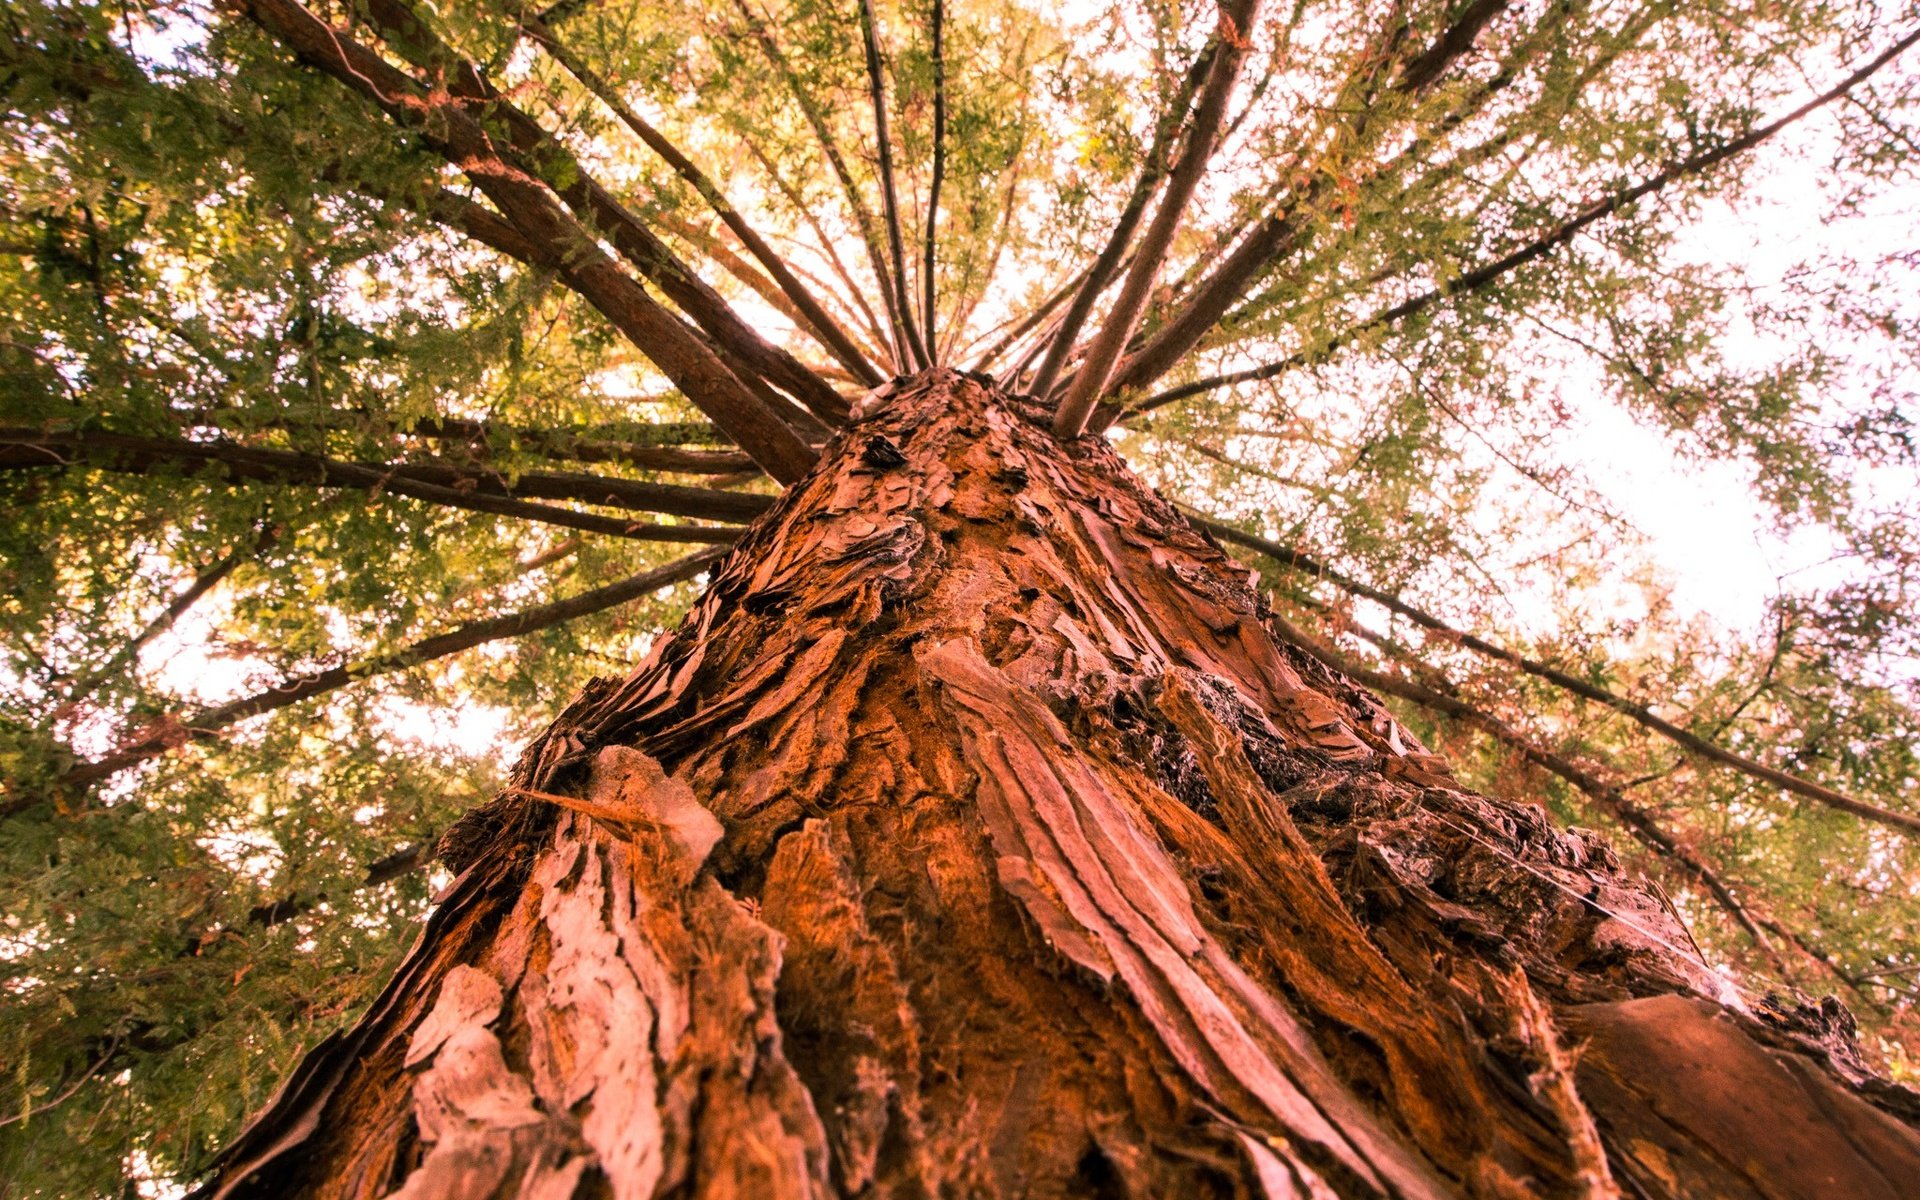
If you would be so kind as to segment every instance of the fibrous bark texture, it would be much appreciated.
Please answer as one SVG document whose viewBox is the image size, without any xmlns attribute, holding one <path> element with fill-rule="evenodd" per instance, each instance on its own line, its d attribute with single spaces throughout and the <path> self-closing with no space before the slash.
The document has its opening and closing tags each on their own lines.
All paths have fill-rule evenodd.
<svg viewBox="0 0 1920 1200">
<path fill-rule="evenodd" d="M 1407 1197 L 1900 1197 L 1920 1178 L 1913 1098 L 1862 1069 L 1841 1011 L 1748 1003 L 1701 962 L 1671 911 L 1590 834 L 1556 829 L 1539 808 L 1471 794 L 1367 693 L 1275 636 L 1243 570 L 1135 480 L 1100 438 L 1055 441 L 1042 412 L 964 375 L 933 371 L 870 394 L 812 472 L 745 536 L 687 619 L 630 678 L 594 685 L 522 759 L 515 788 L 462 824 L 445 848 L 460 872 L 389 988 L 353 1032 L 316 1050 L 225 1162 L 211 1194 L 340 1197 Z"/>
</svg>

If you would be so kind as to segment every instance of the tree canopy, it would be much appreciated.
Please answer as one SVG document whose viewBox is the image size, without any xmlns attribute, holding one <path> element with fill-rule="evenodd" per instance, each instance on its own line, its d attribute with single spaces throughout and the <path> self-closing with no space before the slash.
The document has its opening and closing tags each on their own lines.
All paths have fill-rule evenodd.
<svg viewBox="0 0 1920 1200">
<path fill-rule="evenodd" d="M 1920 10 L 1902 3 L 1405 0 L 1025 5 L 1005 0 L 564 0 L 544 10 L 491 0 L 51 4 L 0 7 L 0 543 L 0 1172 L 32 1195 L 108 1194 L 192 1177 L 294 1059 L 371 997 L 431 902 L 438 833 L 501 786 L 508 756 L 590 676 L 623 674 L 696 594 L 703 569 L 797 477 L 870 390 L 934 363 L 982 372 L 1047 404 L 1060 435 L 1098 434 L 1256 570 L 1294 637 L 1376 689 L 1474 783 L 1604 831 L 1669 893 L 1710 961 L 1754 988 L 1838 993 L 1860 1016 L 1866 1050 L 1898 1077 L 1917 1070 L 1920 526 L 1914 443 L 1920 300 L 1912 238 Z M 1689 606 L 1647 528 L 1706 519 L 1634 503 L 1616 475 L 1633 456 L 1667 458 L 1749 503 L 1748 524 L 1803 565 L 1727 620 Z"/>
</svg>

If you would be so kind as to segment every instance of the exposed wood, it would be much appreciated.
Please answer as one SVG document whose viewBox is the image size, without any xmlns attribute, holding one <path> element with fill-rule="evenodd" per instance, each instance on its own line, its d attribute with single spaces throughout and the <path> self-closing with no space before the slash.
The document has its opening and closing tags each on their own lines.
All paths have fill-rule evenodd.
<svg viewBox="0 0 1920 1200">
<path fill-rule="evenodd" d="M 1758 1159 L 1787 1195 L 1897 1198 L 1896 1181 L 1920 1175 L 1920 1100 L 1858 1072 L 1831 1021 L 1739 1001 L 1694 955 L 1666 905 L 1590 834 L 1555 829 L 1540 809 L 1471 794 L 1367 693 L 1276 633 L 1242 569 L 1137 481 L 1100 439 L 1055 440 L 1049 410 L 935 371 L 878 392 L 809 478 L 750 534 L 682 624 L 625 680 L 596 682 L 525 755 L 507 791 L 442 839 L 444 860 L 460 873 L 392 982 L 358 1026 L 315 1051 L 219 1167 L 207 1196 L 1028 1196 L 1472 1197 L 1683 1196 L 1678 1180 L 1720 1179 L 1781 1121 L 1792 1131 Z M 1738 1084 L 1756 1071 L 1792 1086 Z"/>
</svg>

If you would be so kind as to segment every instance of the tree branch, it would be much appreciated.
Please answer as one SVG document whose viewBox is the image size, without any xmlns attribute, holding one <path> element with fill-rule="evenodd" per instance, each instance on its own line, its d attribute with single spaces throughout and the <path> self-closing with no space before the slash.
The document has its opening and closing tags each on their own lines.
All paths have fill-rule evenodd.
<svg viewBox="0 0 1920 1200">
<path fill-rule="evenodd" d="M 1395 90 L 1407 94 L 1418 92 L 1434 82 L 1447 68 L 1470 50 L 1487 23 L 1507 7 L 1508 0 L 1472 0 L 1426 51 L 1409 60 L 1393 86 Z"/>
<path fill-rule="evenodd" d="M 1121 267 L 1121 263 L 1146 208 L 1167 173 L 1168 153 L 1192 108 L 1195 95 L 1209 75 L 1223 39 L 1216 34 L 1196 56 L 1171 102 L 1165 107 L 1156 126 L 1139 175 L 1103 247 L 1085 274 L 1060 329 L 1055 333 L 1030 389 L 1037 396 L 1046 397 L 1055 387 L 1096 300 Z"/>
<path fill-rule="evenodd" d="M 875 229 L 873 216 L 860 201 L 858 191 L 850 171 L 812 94 L 802 84 L 763 20 L 748 7 L 747 0 L 735 0 L 735 5 L 756 43 L 786 85 L 809 124 L 840 186 L 861 237 L 870 265 L 874 272 L 893 333 L 897 366 L 904 367 L 912 361 L 898 305 L 898 292 Z"/>
<path fill-rule="evenodd" d="M 60 709 L 67 710 L 92 694 L 105 679 L 131 662 L 148 643 L 173 627 L 184 614 L 222 582 L 238 567 L 271 546 L 280 534 L 279 527 L 263 520 L 257 525 L 252 537 L 236 545 L 226 554 L 203 570 L 137 633 L 97 667 L 75 680 L 61 695 Z"/>
<path fill-rule="evenodd" d="M 101 431 L 49 431 L 0 427 L 0 470 L 63 467 L 77 464 L 122 474 L 153 474 L 172 466 L 197 471 L 226 484 L 243 482 L 376 489 L 448 506 L 643 540 L 694 541 L 730 540 L 738 531 L 688 526 L 640 526 L 623 519 L 530 502 L 519 497 L 569 500 L 631 510 L 714 520 L 750 520 L 774 503 L 768 496 L 643 482 L 578 473 L 528 472 L 510 482 L 496 473 L 444 462 L 385 463 L 347 462 L 299 452 L 257 448 L 231 443 L 141 437 Z"/>
<path fill-rule="evenodd" d="M 926 220 L 923 277 L 923 321 L 926 343 L 930 354 L 937 355 L 938 339 L 936 329 L 936 278 L 937 250 L 936 237 L 941 188 L 944 180 L 946 156 L 946 92 L 944 46 L 945 0 L 932 0 L 931 25 L 931 58 L 934 94 L 933 159 Z"/>
<path fill-rule="evenodd" d="M 755 469 L 752 459 L 744 452 L 647 444 L 561 430 L 532 429 L 501 426 L 492 422 L 453 418 L 428 418 L 415 422 L 404 434 L 428 439 L 453 440 L 486 446 L 499 437 L 509 446 L 552 458 L 586 462 L 614 462 L 649 470 L 687 474 L 729 475 Z"/>
<path fill-rule="evenodd" d="M 860 20 L 873 111 L 884 215 L 894 275 L 894 301 L 899 311 L 908 349 L 921 370 L 933 364 L 914 320 L 906 279 L 906 258 L 893 170 L 892 150 L 885 92 L 885 76 L 878 45 L 876 22 L 871 0 L 858 0 Z"/>
<path fill-rule="evenodd" d="M 1109 423 L 1222 387 L 1273 378 L 1305 363 L 1323 359 L 1369 331 L 1391 325 L 1447 299 L 1475 291 L 1552 252 L 1586 228 L 1677 181 L 1699 173 L 1766 142 L 1782 130 L 1852 92 L 1920 40 L 1920 29 L 1915 29 L 1842 79 L 1839 83 L 1778 118 L 1716 148 L 1679 161 L 1634 185 L 1597 200 L 1536 239 L 1501 257 L 1464 272 L 1444 284 L 1379 311 L 1310 351 L 1301 351 L 1261 366 L 1218 375 L 1162 392 L 1124 411 L 1116 410 Z"/>
<path fill-rule="evenodd" d="M 391 47 L 436 78 L 451 76 L 451 95 L 476 105 L 475 120 L 504 120 L 511 148 L 503 154 L 507 161 L 541 180 L 583 221 L 604 231 L 618 252 L 694 320 L 742 382 L 751 387 L 756 375 L 789 391 L 820 418 L 835 424 L 845 419 L 846 403 L 826 382 L 783 349 L 766 341 L 631 211 L 598 182 L 563 143 L 501 94 L 479 67 L 441 40 L 409 0 L 367 0 L 366 12 Z"/>
<path fill-rule="evenodd" d="M 523 20 L 522 29 L 617 116 L 637 136 L 700 194 L 719 218 L 769 274 L 800 314 L 801 321 L 855 378 L 869 387 L 877 386 L 884 378 L 780 257 L 735 208 L 713 180 L 619 95 L 618 91 L 556 38 L 551 29 L 536 17 Z"/>
<path fill-rule="evenodd" d="M 1084 429 L 1095 404 L 1104 394 L 1118 359 L 1132 336 L 1184 213 L 1212 154 L 1235 82 L 1251 45 L 1251 30 L 1262 0 L 1235 0 L 1219 13 L 1220 29 L 1216 36 L 1223 45 L 1209 67 L 1187 138 L 1156 212 L 1140 242 L 1121 289 L 1059 405 L 1053 425 L 1055 435 L 1064 438 L 1078 437 Z"/>
<path fill-rule="evenodd" d="M 264 412 L 243 407 L 210 405 L 192 409 L 174 409 L 184 428 L 205 428 L 225 435 L 273 428 L 304 436 L 332 429 L 379 439 L 405 437 L 466 443 L 468 455 L 486 458 L 496 444 L 550 458 L 587 462 L 619 462 L 646 469 L 691 474 L 730 475 L 756 469 L 750 456 L 735 449 L 699 448 L 723 446 L 727 439 L 719 429 L 705 422 L 611 422 L 537 428 L 509 425 L 490 420 L 454 417 L 425 417 L 405 425 L 395 424 L 391 416 L 362 408 L 330 410 L 301 419 L 291 419 L 279 411 Z"/>
<path fill-rule="evenodd" d="M 889 328 L 873 311 L 860 287 L 835 248 L 836 239 L 827 233 L 818 214 L 792 183 L 781 174 L 776 165 L 752 139 L 736 129 L 742 144 L 796 214 L 813 232 L 817 243 L 810 248 L 817 251 L 845 291 L 837 297 L 850 310 L 845 315 L 857 314 L 865 321 L 865 332 L 872 334 L 874 347 L 887 347 L 896 357 L 885 362 L 887 366 L 898 367 L 897 329 L 890 340 Z M 798 238 L 788 235 L 786 241 L 798 242 Z M 887 353 L 876 356 L 886 360 Z"/>
<path fill-rule="evenodd" d="M 537 267 L 546 265 L 542 253 L 509 221 L 484 205 L 443 187 L 428 193 L 419 207 L 422 213 L 436 222 L 458 230 L 470 238 L 522 263 Z"/>
<path fill-rule="evenodd" d="M 368 864 L 355 889 L 374 887 L 401 878 L 430 866 L 436 859 L 434 839 L 429 838 L 407 845 Z M 328 894 L 321 892 L 306 896 L 291 893 L 254 905 L 247 913 L 247 923 L 264 928 L 271 928 L 288 922 L 310 911 L 328 899 Z M 189 952 L 196 952 L 221 934 L 217 929 L 195 939 Z"/>
<path fill-rule="evenodd" d="M 1035 309 L 1019 319 L 1006 322 L 1010 326 L 1004 334 L 973 358 L 971 369 L 984 371 L 1013 345 L 1045 321 L 1061 304 L 1074 295 L 1088 277 L 1088 270 L 1083 270 L 1042 301 Z"/>
<path fill-rule="evenodd" d="M 294 0 L 224 0 L 309 64 L 331 75 L 385 111 L 397 123 L 417 131 L 430 147 L 466 172 L 552 268 L 617 327 L 777 481 L 794 482 L 811 468 L 815 453 L 717 357 L 612 261 L 539 183 L 509 161 L 490 135 L 453 103 L 426 95 L 417 83 L 364 46 L 325 24 Z"/>
<path fill-rule="evenodd" d="M 1718 746 L 1653 714 L 1648 708 L 1578 678 L 1457 629 L 1387 593 L 1347 577 L 1304 554 L 1219 521 L 1189 512 L 1189 519 L 1220 538 L 1257 551 L 1282 564 L 1328 580 L 1347 591 L 1373 601 L 1435 633 L 1486 656 L 1509 664 L 1581 697 L 1606 706 L 1694 754 L 1823 805 L 1909 834 L 1920 833 L 1920 815 L 1892 810 L 1854 799 L 1834 790 L 1765 765 Z"/>
<path fill-rule="evenodd" d="M 621 604 L 666 586 L 688 580 L 722 558 L 727 550 L 713 547 L 618 582 L 559 601 L 471 623 L 392 652 L 345 665 L 292 677 L 261 693 L 211 708 L 185 720 L 167 723 L 99 759 L 76 766 L 61 776 L 52 792 L 72 792 L 192 741 L 206 740 L 244 720 L 278 710 L 362 680 L 407 669 L 493 641 L 522 636 Z M 31 794 L 0 804 L 0 817 L 10 816 L 45 801 L 47 794 Z"/>
</svg>

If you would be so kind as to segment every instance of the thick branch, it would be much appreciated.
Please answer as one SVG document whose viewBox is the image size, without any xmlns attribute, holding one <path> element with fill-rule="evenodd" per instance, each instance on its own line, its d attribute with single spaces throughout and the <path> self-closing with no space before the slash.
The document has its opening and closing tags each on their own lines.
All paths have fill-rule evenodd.
<svg viewBox="0 0 1920 1200">
<path fill-rule="evenodd" d="M 746 0 L 734 0 L 737 8 L 764 56 L 780 76 L 808 122 L 838 182 L 856 224 L 871 267 L 874 272 L 893 333 L 898 365 L 904 368 L 912 360 L 897 300 L 898 294 L 871 214 L 861 202 L 856 184 L 813 94 L 802 84 L 763 20 L 748 8 Z"/>
<path fill-rule="evenodd" d="M 753 459 L 740 450 L 719 448 L 727 440 L 722 432 L 707 422 L 611 422 L 533 427 L 511 425 L 491 420 L 454 417 L 427 417 L 397 428 L 392 417 L 363 408 L 333 409 L 296 419 L 279 412 L 232 406 L 209 405 L 176 411 L 183 428 L 203 428 L 229 434 L 273 428 L 302 436 L 332 430 L 373 437 L 410 437 L 466 443 L 466 454 L 484 457 L 496 446 L 535 453 L 547 458 L 589 462 L 618 462 L 650 470 L 690 474 L 727 475 L 754 470 Z"/>
<path fill-rule="evenodd" d="M 512 149 L 505 160 L 541 179 L 581 220 L 604 231 L 618 252 L 694 320 L 743 382 L 752 387 L 755 374 L 789 391 L 817 416 L 834 423 L 845 419 L 846 404 L 828 384 L 785 350 L 768 342 L 623 204 L 591 176 L 575 155 L 535 120 L 505 98 L 477 66 L 440 40 L 408 0 L 368 0 L 367 13 L 396 50 L 436 77 L 450 74 L 452 95 L 477 104 L 476 119 L 505 121 Z"/>
<path fill-rule="evenodd" d="M 1066 439 L 1081 434 L 1146 306 L 1150 292 L 1190 200 L 1211 157 L 1231 94 L 1249 49 L 1252 24 L 1259 11 L 1260 0 L 1237 0 L 1219 13 L 1221 47 L 1210 64 L 1186 141 L 1156 212 L 1136 250 L 1133 263 L 1110 310 L 1059 405 L 1054 422 L 1055 434 Z"/>
<path fill-rule="evenodd" d="M 1102 250 L 1085 274 L 1064 320 L 1053 338 L 1032 385 L 1032 393 L 1045 398 L 1053 390 L 1099 295 L 1118 271 L 1141 218 L 1166 174 L 1169 152 L 1193 104 L 1194 96 L 1209 75 L 1222 41 L 1219 37 L 1210 40 L 1189 68 L 1180 88 L 1162 112 L 1136 182 Z"/>
<path fill-rule="evenodd" d="M 1507 7 L 1508 0 L 1472 0 L 1469 4 L 1426 50 L 1409 61 L 1394 85 L 1395 90 L 1407 95 L 1418 92 L 1439 78 L 1446 68 L 1469 51 L 1488 22 Z"/>
<path fill-rule="evenodd" d="M 751 457 L 735 450 L 695 449 L 672 445 L 653 445 L 590 433 L 507 427 L 488 422 L 453 418 L 429 418 L 416 422 L 406 433 L 423 438 L 453 440 L 486 445 L 499 438 L 508 446 L 549 457 L 584 462 L 617 462 L 643 469 L 688 474 L 733 474 L 754 469 Z"/>
<path fill-rule="evenodd" d="M 421 206 L 423 214 L 441 224 L 457 229 L 472 239 L 518 261 L 537 267 L 545 265 L 547 258 L 509 221 L 485 206 L 448 189 L 437 189 L 426 196 Z"/>
<path fill-rule="evenodd" d="M 1506 663 L 1581 697 L 1609 707 L 1694 754 L 1826 806 L 1911 834 L 1920 832 L 1920 815 L 1897 811 L 1860 801 L 1818 784 L 1781 771 L 1718 746 L 1653 714 L 1647 707 L 1544 664 L 1457 629 L 1387 593 L 1340 574 L 1303 553 L 1206 517 L 1189 514 L 1196 523 L 1223 539 L 1257 551 L 1282 564 L 1328 580 L 1347 591 L 1373 601 L 1435 633 L 1486 656 Z"/>
<path fill-rule="evenodd" d="M 790 483 L 807 473 L 815 453 L 728 369 L 724 363 L 617 266 L 542 185 L 506 160 L 493 138 L 454 104 L 426 96 L 415 82 L 373 52 L 325 24 L 293 0 L 227 0 L 270 35 L 294 51 L 305 62 L 329 74 L 384 110 L 399 124 L 418 131 L 427 144 L 463 170 L 540 253 L 542 260 L 599 310 L 775 479 Z"/>
<path fill-rule="evenodd" d="M 894 277 L 894 301 L 899 311 L 908 347 L 917 365 L 923 369 L 932 365 L 928 350 L 913 318 L 913 307 L 907 290 L 905 250 L 894 176 L 891 139 L 886 99 L 884 70 L 878 46 L 878 35 L 871 0 L 859 0 L 859 12 L 873 113 L 885 221 Z"/>
<path fill-rule="evenodd" d="M 871 388 L 884 378 L 782 259 L 736 209 L 713 180 L 621 97 L 615 88 L 557 39 L 549 27 L 535 18 L 522 23 L 526 33 L 612 111 L 638 137 L 699 193 L 719 218 L 766 271 L 798 311 L 802 321 L 854 377 Z"/>
<path fill-rule="evenodd" d="M 654 540 L 713 541 L 721 532 L 693 527 L 637 526 L 623 519 L 530 502 L 520 498 L 563 499 L 632 510 L 715 520 L 751 520 L 774 502 L 767 496 L 635 481 L 580 473 L 528 472 L 512 480 L 469 466 L 444 462 L 386 463 L 347 462 L 299 452 L 256 448 L 229 443 L 141 437 L 100 431 L 60 432 L 0 428 L 0 470 L 80 465 L 124 474 L 151 474 L 175 467 L 228 483 L 257 481 L 279 484 L 376 489 L 449 506 L 609 534 Z M 737 531 L 724 530 L 726 541 Z"/>
<path fill-rule="evenodd" d="M 1323 162 L 1313 171 L 1306 192 L 1268 216 L 1236 247 L 1152 336 L 1116 367 L 1104 391 L 1123 392 L 1146 386 L 1177 364 L 1220 320 L 1253 281 L 1279 259 L 1297 250 L 1309 222 L 1302 219 L 1334 186 L 1343 173 L 1336 162 Z M 1484 24 L 1505 7 L 1506 0 L 1474 0 L 1460 18 L 1427 50 L 1408 60 L 1408 66 L 1388 90 L 1388 104 L 1405 103 L 1444 72 L 1445 68 L 1468 50 Z M 1353 82 L 1355 87 L 1366 87 L 1399 59 L 1405 30 L 1397 25 L 1387 34 L 1387 44 L 1378 58 L 1369 58 Z M 1358 97 L 1350 141 L 1358 144 L 1362 130 L 1370 125 L 1379 133 L 1388 128 L 1387 108 L 1367 97 Z"/>
<path fill-rule="evenodd" d="M 922 273 L 923 295 L 923 321 L 926 343 L 930 353 L 937 354 L 938 342 L 935 313 L 937 250 L 936 238 L 941 188 L 944 180 L 946 155 L 946 109 L 944 35 L 944 0 L 933 0 L 931 18 L 931 60 L 933 79 L 933 157 L 925 231 L 925 246 Z"/>
</svg>

